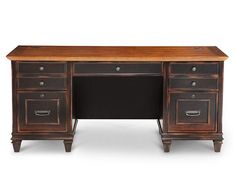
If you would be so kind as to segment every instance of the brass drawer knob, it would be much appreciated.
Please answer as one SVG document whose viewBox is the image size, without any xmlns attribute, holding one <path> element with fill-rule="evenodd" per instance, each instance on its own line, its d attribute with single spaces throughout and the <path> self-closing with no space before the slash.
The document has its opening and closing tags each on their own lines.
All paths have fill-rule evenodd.
<svg viewBox="0 0 235 190">
<path fill-rule="evenodd" d="M 117 73 L 118 72 L 119 72 L 121 68 L 118 66 L 116 68 Z"/>
<path fill-rule="evenodd" d="M 44 86 L 46 84 L 42 81 L 40 81 L 39 84 L 40 86 Z"/>
<path fill-rule="evenodd" d="M 42 66 L 40 66 L 39 69 L 40 71 L 44 71 L 44 67 Z"/>
<path fill-rule="evenodd" d="M 195 87 L 197 83 L 195 82 L 197 81 L 192 81 L 191 84 L 192 87 Z"/>
<path fill-rule="evenodd" d="M 194 72 L 198 70 L 197 69 L 196 66 L 193 66 L 191 70 Z"/>
</svg>

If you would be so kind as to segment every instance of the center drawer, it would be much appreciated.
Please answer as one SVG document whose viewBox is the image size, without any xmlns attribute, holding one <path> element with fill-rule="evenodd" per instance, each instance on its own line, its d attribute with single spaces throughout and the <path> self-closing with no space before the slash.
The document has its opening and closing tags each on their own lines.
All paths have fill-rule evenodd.
<svg viewBox="0 0 235 190">
<path fill-rule="evenodd" d="M 67 82 L 66 78 L 45 78 L 39 77 L 41 78 L 34 78 L 27 77 L 23 78 L 18 78 L 17 81 L 17 88 L 19 89 L 26 90 L 30 89 L 31 90 L 65 90 L 67 87 Z"/>
<path fill-rule="evenodd" d="M 100 62 L 82 62 L 78 63 L 74 63 L 74 74 L 87 74 L 91 73 L 96 74 L 115 74 L 126 73 L 126 74 L 130 73 L 134 73 L 139 74 L 137 73 L 144 74 L 159 74 L 159 76 L 162 72 L 162 63 L 160 62 L 143 62 L 139 63 L 141 62 Z"/>
</svg>

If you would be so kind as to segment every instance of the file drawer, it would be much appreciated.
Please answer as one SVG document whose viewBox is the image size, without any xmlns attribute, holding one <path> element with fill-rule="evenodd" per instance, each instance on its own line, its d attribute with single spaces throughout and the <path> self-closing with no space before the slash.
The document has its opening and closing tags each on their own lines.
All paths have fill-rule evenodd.
<svg viewBox="0 0 235 190">
<path fill-rule="evenodd" d="M 216 111 L 217 93 L 206 93 L 190 92 L 188 93 L 170 93 L 170 102 L 169 106 L 170 110 L 169 119 L 169 126 L 168 128 L 169 132 L 183 132 L 192 131 L 196 132 L 205 131 L 216 131 L 216 125 L 217 115 Z"/>
<path fill-rule="evenodd" d="M 66 131 L 66 117 L 67 112 L 66 109 L 66 94 L 62 92 L 42 92 L 38 93 L 34 92 L 33 93 L 29 92 L 29 93 L 25 92 L 21 92 L 17 94 L 18 100 L 18 104 L 19 104 L 18 108 L 19 118 L 18 116 L 19 122 L 19 131 L 28 131 L 32 132 L 49 131 Z"/>
</svg>

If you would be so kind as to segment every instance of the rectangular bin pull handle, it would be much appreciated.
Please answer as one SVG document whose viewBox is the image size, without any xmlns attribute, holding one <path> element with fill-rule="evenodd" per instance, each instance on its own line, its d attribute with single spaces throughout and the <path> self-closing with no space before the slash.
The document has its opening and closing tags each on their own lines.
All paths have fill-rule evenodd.
<svg viewBox="0 0 235 190">
<path fill-rule="evenodd" d="M 51 112 L 50 110 L 35 110 L 34 113 L 36 116 L 40 116 L 41 117 L 45 116 L 49 116 Z"/>
<path fill-rule="evenodd" d="M 189 117 L 196 117 L 200 116 L 201 113 L 200 110 L 188 110 L 190 111 L 185 111 L 185 115 Z"/>
</svg>

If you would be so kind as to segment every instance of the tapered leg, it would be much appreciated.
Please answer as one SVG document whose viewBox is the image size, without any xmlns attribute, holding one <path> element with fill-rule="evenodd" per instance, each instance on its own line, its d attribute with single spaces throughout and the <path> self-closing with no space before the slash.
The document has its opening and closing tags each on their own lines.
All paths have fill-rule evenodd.
<svg viewBox="0 0 235 190">
<path fill-rule="evenodd" d="M 169 152 L 170 151 L 171 141 L 172 140 L 162 140 L 164 152 Z"/>
<path fill-rule="evenodd" d="M 71 151 L 73 140 L 64 140 L 65 151 L 67 152 L 71 152 Z"/>
<path fill-rule="evenodd" d="M 19 152 L 20 150 L 22 140 L 12 140 L 12 141 L 14 152 Z"/>
<path fill-rule="evenodd" d="M 213 140 L 214 146 L 214 151 L 216 152 L 220 152 L 221 150 L 222 142 L 223 144 L 222 140 Z"/>
</svg>

